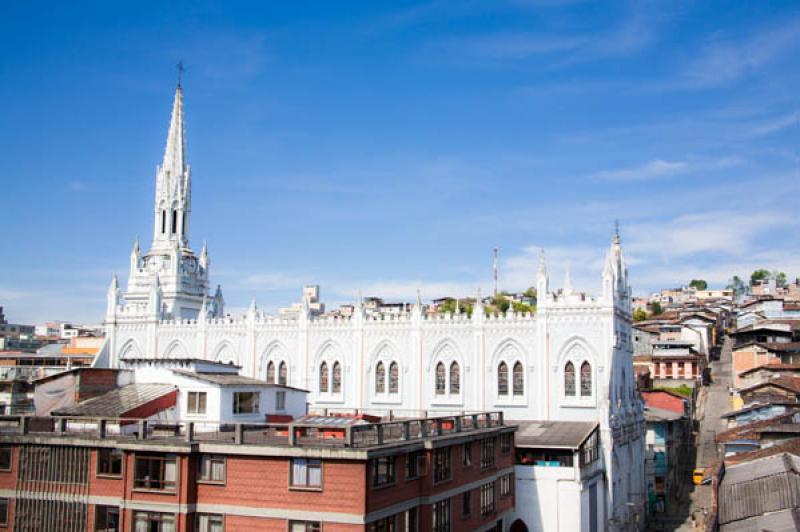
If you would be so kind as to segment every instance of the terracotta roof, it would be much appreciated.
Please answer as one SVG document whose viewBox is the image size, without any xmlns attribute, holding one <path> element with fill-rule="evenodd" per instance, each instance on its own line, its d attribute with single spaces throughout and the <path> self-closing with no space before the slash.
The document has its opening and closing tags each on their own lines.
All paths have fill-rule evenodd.
<svg viewBox="0 0 800 532">
<path fill-rule="evenodd" d="M 733 428 L 716 434 L 716 442 L 726 442 L 740 440 L 759 440 L 762 432 L 768 431 L 770 427 L 788 424 L 792 424 L 796 412 L 789 412 L 764 420 L 751 423 Z"/>
<path fill-rule="evenodd" d="M 739 373 L 739 376 L 743 376 L 762 370 L 778 372 L 785 371 L 800 371 L 800 364 L 763 364 Z"/>
<path fill-rule="evenodd" d="M 737 351 L 743 348 L 756 345 L 773 352 L 800 352 L 800 342 L 766 342 L 748 341 L 734 348 L 733 351 Z"/>
<path fill-rule="evenodd" d="M 739 453 L 725 458 L 726 464 L 736 464 L 771 456 L 785 452 L 800 455 L 800 438 L 789 440 L 785 442 L 761 449 Z"/>
<path fill-rule="evenodd" d="M 773 386 L 793 392 L 800 393 L 800 376 L 794 376 L 780 375 L 778 377 L 761 382 L 739 390 L 739 393 L 747 392 L 768 386 Z"/>
</svg>

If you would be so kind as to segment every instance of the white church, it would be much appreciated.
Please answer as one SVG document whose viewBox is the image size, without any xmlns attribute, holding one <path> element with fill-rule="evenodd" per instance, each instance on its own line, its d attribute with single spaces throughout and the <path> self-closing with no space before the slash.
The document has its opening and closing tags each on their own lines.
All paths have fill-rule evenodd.
<svg viewBox="0 0 800 532">
<path fill-rule="evenodd" d="M 599 439 L 599 456 L 591 468 L 540 467 L 517 465 L 516 525 L 528 530 L 588 531 L 641 529 L 644 524 L 645 456 L 643 406 L 635 388 L 632 361 L 631 307 L 628 275 L 619 237 L 614 235 L 601 273 L 602 292 L 595 297 L 574 291 L 567 278 L 560 290 L 551 289 L 544 256 L 532 276 L 539 296 L 535 314 L 486 315 L 479 300 L 471 315 L 424 316 L 420 302 L 396 316 L 367 316 L 359 301 L 351 318 L 313 317 L 305 301 L 295 319 L 268 316 L 252 304 L 244 317 L 226 317 L 221 289 L 210 292 L 210 262 L 206 245 L 196 256 L 189 243 L 191 212 L 191 172 L 186 158 L 182 87 L 177 86 L 163 161 L 157 172 L 153 222 L 153 241 L 144 254 L 136 241 L 133 247 L 126 290 L 121 289 L 115 275 L 108 290 L 105 324 L 107 335 L 97 365 L 125 368 L 127 359 L 197 358 L 239 364 L 243 375 L 306 389 L 312 408 L 392 411 L 397 416 L 456 411 L 503 410 L 506 419 L 526 425 L 556 428 L 581 422 L 597 428 L 593 432 Z"/>
</svg>

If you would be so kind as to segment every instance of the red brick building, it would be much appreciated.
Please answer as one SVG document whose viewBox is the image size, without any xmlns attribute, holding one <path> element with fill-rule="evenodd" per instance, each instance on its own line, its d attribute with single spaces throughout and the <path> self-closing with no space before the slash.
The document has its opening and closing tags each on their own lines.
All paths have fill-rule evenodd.
<svg viewBox="0 0 800 532">
<path fill-rule="evenodd" d="M 185 423 L 161 425 L 139 421 L 5 417 L 0 423 L 0 528 L 18 531 L 61 530 L 65 531 L 104 530 L 153 532 L 192 531 L 416 531 L 503 530 L 514 508 L 514 426 L 505 425 L 500 413 L 480 414 L 371 423 L 362 419 L 310 416 L 285 424 L 219 425 Z"/>
</svg>

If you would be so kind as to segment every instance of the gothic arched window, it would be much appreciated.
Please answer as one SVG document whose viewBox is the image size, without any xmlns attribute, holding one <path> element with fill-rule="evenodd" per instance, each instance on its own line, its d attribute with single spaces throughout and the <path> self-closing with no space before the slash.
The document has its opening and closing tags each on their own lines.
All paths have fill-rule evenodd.
<svg viewBox="0 0 800 532">
<path fill-rule="evenodd" d="M 385 393 L 385 368 L 383 362 L 378 362 L 375 371 L 375 393 Z"/>
<path fill-rule="evenodd" d="M 585 361 L 581 366 L 580 372 L 581 374 L 581 396 L 592 396 L 592 382 L 591 367 L 588 361 Z"/>
<path fill-rule="evenodd" d="M 166 234 L 166 211 L 162 209 L 161 214 L 161 226 L 162 234 Z"/>
<path fill-rule="evenodd" d="M 186 234 L 186 212 L 183 212 L 182 217 L 182 225 L 181 227 L 182 229 L 181 233 L 185 238 Z"/>
<path fill-rule="evenodd" d="M 274 362 L 270 361 L 267 366 L 267 383 L 274 384 L 275 382 L 275 367 Z"/>
<path fill-rule="evenodd" d="M 513 395 L 518 396 L 524 394 L 524 368 L 522 363 L 518 361 L 514 364 L 513 371 Z"/>
<path fill-rule="evenodd" d="M 394 394 L 398 393 L 399 389 L 399 367 L 396 361 L 390 364 L 389 375 L 389 393 Z"/>
<path fill-rule="evenodd" d="M 498 368 L 498 395 L 508 395 L 508 368 L 505 362 L 501 362 Z"/>
<path fill-rule="evenodd" d="M 570 396 L 575 396 L 575 369 L 574 365 L 571 361 L 566 363 L 564 371 L 564 387 L 565 395 Z"/>
<path fill-rule="evenodd" d="M 444 364 L 440 361 L 436 366 L 436 376 L 435 389 L 436 395 L 441 395 L 445 394 L 446 382 L 446 372 Z"/>
<path fill-rule="evenodd" d="M 449 374 L 450 380 L 450 394 L 460 394 L 460 368 L 457 362 L 453 361 L 450 366 L 450 370 Z"/>
<path fill-rule="evenodd" d="M 340 362 L 336 361 L 333 366 L 332 373 L 332 393 L 341 393 L 341 367 Z"/>
<path fill-rule="evenodd" d="M 326 362 L 322 362 L 320 366 L 319 373 L 319 391 L 322 393 L 328 393 L 328 367 Z"/>
<path fill-rule="evenodd" d="M 279 365 L 279 369 L 278 384 L 282 385 L 286 385 L 287 383 L 287 368 L 286 364 L 283 360 Z"/>
<path fill-rule="evenodd" d="M 171 230 L 172 234 L 175 234 L 177 230 L 177 211 L 173 209 L 172 214 L 172 221 Z"/>
</svg>

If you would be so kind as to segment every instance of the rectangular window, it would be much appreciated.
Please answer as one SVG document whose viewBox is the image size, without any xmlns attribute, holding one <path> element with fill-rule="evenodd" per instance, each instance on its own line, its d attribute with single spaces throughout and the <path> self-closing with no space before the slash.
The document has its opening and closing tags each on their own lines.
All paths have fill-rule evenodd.
<svg viewBox="0 0 800 532">
<path fill-rule="evenodd" d="M 495 463 L 495 437 L 492 437 L 481 440 L 481 448 L 480 465 L 482 469 L 484 469 L 493 466 Z"/>
<path fill-rule="evenodd" d="M 296 458 L 291 460 L 291 486 L 303 488 L 322 488 L 322 462 L 318 459 L 312 459 Z"/>
<path fill-rule="evenodd" d="M 366 528 L 367 532 L 399 532 L 398 523 L 398 517 L 402 518 L 402 514 L 394 515 L 383 518 L 368 524 Z"/>
<path fill-rule="evenodd" d="M 432 532 L 450 532 L 451 528 L 450 519 L 450 499 L 444 499 L 444 500 L 437 502 L 432 505 Z"/>
<path fill-rule="evenodd" d="M 123 460 L 124 454 L 118 449 L 102 448 L 97 450 L 97 475 L 102 476 L 120 477 L 122 473 Z"/>
<path fill-rule="evenodd" d="M 462 463 L 463 467 L 470 467 L 472 463 L 472 449 L 471 442 L 467 442 L 462 445 Z"/>
<path fill-rule="evenodd" d="M 406 480 L 412 480 L 420 477 L 423 473 L 425 465 L 424 463 L 425 457 L 424 453 L 419 451 L 406 454 L 405 463 L 405 472 Z"/>
<path fill-rule="evenodd" d="M 220 483 L 224 483 L 226 479 L 226 464 L 225 457 L 220 455 L 209 455 L 205 454 L 200 456 L 199 462 L 198 481 L 203 482 Z"/>
<path fill-rule="evenodd" d="M 441 482 L 450 479 L 451 475 L 450 447 L 443 448 L 434 449 L 434 483 Z"/>
<path fill-rule="evenodd" d="M 118 507 L 110 506 L 105 506 L 97 505 L 95 512 L 95 525 L 94 530 L 97 532 L 117 532 L 121 529 L 120 524 L 120 511 Z"/>
<path fill-rule="evenodd" d="M 195 520 L 195 532 L 224 532 L 224 519 L 223 515 L 215 514 L 203 514 L 201 513 L 196 515 Z"/>
<path fill-rule="evenodd" d="M 175 491 L 177 480 L 177 461 L 175 455 L 167 455 L 163 456 L 153 455 L 136 455 L 135 460 L 134 488 L 170 491 Z"/>
<path fill-rule="evenodd" d="M 289 532 L 322 532 L 322 527 L 320 522 L 310 521 L 291 521 L 289 527 Z"/>
<path fill-rule="evenodd" d="M 505 454 L 510 452 L 512 447 L 513 435 L 510 433 L 506 433 L 501 435 L 501 452 Z"/>
<path fill-rule="evenodd" d="M 462 516 L 466 518 L 470 516 L 472 512 L 472 492 L 468 490 L 468 491 L 463 492 L 462 497 Z"/>
<path fill-rule="evenodd" d="M 132 520 L 134 532 L 176 532 L 176 521 L 175 514 L 141 511 L 134 511 Z"/>
<path fill-rule="evenodd" d="M 514 480 L 514 475 L 510 473 L 510 474 L 503 475 L 500 479 L 500 497 L 506 497 L 512 494 L 512 487 Z"/>
<path fill-rule="evenodd" d="M 405 524 L 404 532 L 418 532 L 418 520 L 417 516 L 418 512 L 416 506 L 404 512 L 404 526 Z"/>
<path fill-rule="evenodd" d="M 373 466 L 373 476 L 372 483 L 373 487 L 378 487 L 394 483 L 395 481 L 395 456 L 387 456 L 374 459 L 372 462 Z"/>
<path fill-rule="evenodd" d="M 490 482 L 480 487 L 480 493 L 481 515 L 486 516 L 495 512 L 495 482 Z"/>
<path fill-rule="evenodd" d="M 254 414 L 259 412 L 260 392 L 234 392 L 233 414 Z"/>
<path fill-rule="evenodd" d="M 188 392 L 187 411 L 187 415 L 206 415 L 207 399 L 207 392 Z"/>
<path fill-rule="evenodd" d="M 286 406 L 285 407 L 286 399 L 286 391 L 277 391 L 276 394 L 276 410 L 281 411 L 285 410 Z"/>
<path fill-rule="evenodd" d="M 5 526 L 8 524 L 8 514 L 9 498 L 0 498 L 0 525 Z"/>
<path fill-rule="evenodd" d="M 0 471 L 10 471 L 12 468 L 12 448 L 7 446 L 0 446 Z"/>
</svg>

